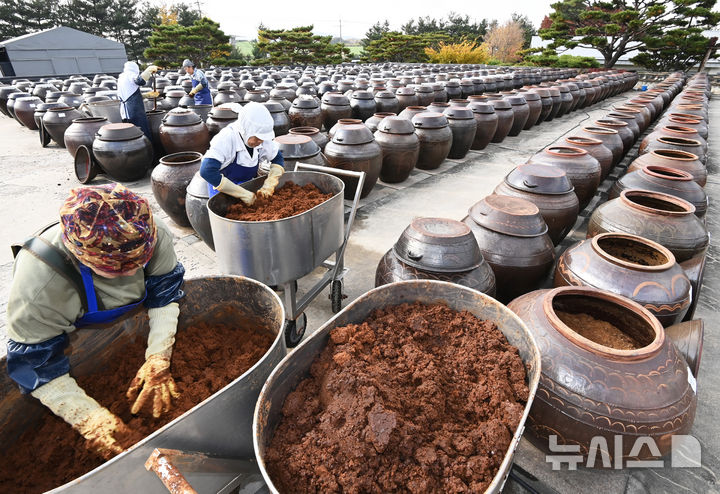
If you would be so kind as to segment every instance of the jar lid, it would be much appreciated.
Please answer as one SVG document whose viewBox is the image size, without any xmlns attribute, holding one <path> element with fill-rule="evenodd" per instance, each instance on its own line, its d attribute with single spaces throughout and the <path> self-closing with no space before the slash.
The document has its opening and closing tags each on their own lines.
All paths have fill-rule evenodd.
<svg viewBox="0 0 720 494">
<path fill-rule="evenodd" d="M 396 95 L 404 95 L 411 96 L 416 94 L 414 89 L 409 87 L 402 87 L 397 89 Z"/>
<path fill-rule="evenodd" d="M 527 101 L 524 96 L 507 96 L 505 99 L 512 105 L 523 105 L 527 104 Z"/>
<path fill-rule="evenodd" d="M 538 207 L 534 204 L 524 199 L 493 194 L 484 198 L 470 208 L 469 215 L 474 222 L 483 227 L 496 232 L 519 237 L 534 237 L 542 235 L 548 231 L 548 227 L 540 214 Z"/>
<path fill-rule="evenodd" d="M 477 102 L 473 101 L 467 106 L 473 113 L 484 114 L 495 114 L 495 108 L 492 104 L 483 102 Z"/>
<path fill-rule="evenodd" d="M 421 112 L 412 117 L 412 122 L 415 128 L 442 128 L 448 125 L 447 117 L 444 114 L 436 112 Z"/>
<path fill-rule="evenodd" d="M 381 120 L 377 127 L 379 131 L 391 134 L 414 134 L 415 128 L 411 120 L 397 116 L 387 116 Z"/>
<path fill-rule="evenodd" d="M 286 159 L 299 159 L 314 156 L 320 152 L 320 149 L 316 142 L 306 135 L 296 134 L 288 134 L 279 136 L 274 139 L 283 155 Z"/>
<path fill-rule="evenodd" d="M 291 107 L 302 109 L 314 109 L 319 107 L 316 100 L 313 96 L 305 95 L 301 95 L 294 100 Z"/>
<path fill-rule="evenodd" d="M 490 103 L 492 104 L 496 111 L 499 110 L 511 110 L 511 105 L 507 100 L 503 99 L 498 99 L 500 100 L 491 100 Z"/>
<path fill-rule="evenodd" d="M 143 133 L 141 129 L 133 124 L 129 123 L 113 123 L 102 126 L 98 131 L 97 136 L 100 140 L 107 141 L 124 141 L 138 138 L 143 136 Z"/>
<path fill-rule="evenodd" d="M 352 98 L 362 100 L 373 100 L 374 96 L 372 92 L 367 90 L 355 90 L 352 94 Z"/>
<path fill-rule="evenodd" d="M 186 126 L 195 125 L 203 121 L 202 119 L 198 114 L 191 110 L 184 108 L 176 108 L 169 111 L 163 119 L 163 125 L 172 126 Z"/>
<path fill-rule="evenodd" d="M 283 105 L 276 101 L 267 101 L 262 103 L 268 110 L 271 113 L 280 113 L 285 111 Z"/>
<path fill-rule="evenodd" d="M 238 117 L 238 113 L 227 107 L 216 107 L 212 109 L 209 115 L 214 119 L 219 120 L 236 120 Z"/>
<path fill-rule="evenodd" d="M 335 131 L 332 140 L 333 144 L 350 145 L 365 144 L 374 140 L 374 136 L 368 127 L 362 123 L 339 125 Z"/>
<path fill-rule="evenodd" d="M 327 92 L 323 95 L 322 102 L 329 105 L 340 106 L 349 106 L 349 100 L 344 94 L 337 92 L 333 92 L 329 91 L 331 92 Z"/>
<path fill-rule="evenodd" d="M 473 119 L 473 112 L 470 108 L 464 107 L 454 106 L 450 106 L 443 112 L 446 117 L 450 119 L 462 120 L 466 120 Z"/>
<path fill-rule="evenodd" d="M 505 178 L 505 182 L 513 188 L 527 192 L 537 194 L 561 195 L 573 191 L 574 189 L 564 170 L 558 167 L 548 165 L 532 164 L 523 164 L 512 170 Z"/>
</svg>

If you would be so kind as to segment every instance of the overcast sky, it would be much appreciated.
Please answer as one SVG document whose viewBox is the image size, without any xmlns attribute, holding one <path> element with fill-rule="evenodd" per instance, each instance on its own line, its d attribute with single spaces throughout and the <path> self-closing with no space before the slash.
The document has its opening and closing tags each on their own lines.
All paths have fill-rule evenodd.
<svg viewBox="0 0 720 494">
<path fill-rule="evenodd" d="M 537 28 L 545 14 L 550 13 L 552 0 L 497 0 L 493 1 L 471 0 L 311 0 L 267 0 L 263 1 L 211 0 L 200 0 L 200 6 L 204 14 L 218 22 L 225 33 L 252 39 L 257 36 L 257 27 L 261 22 L 271 28 L 287 28 L 311 24 L 315 25 L 315 34 L 339 36 L 340 21 L 342 21 L 342 38 L 362 38 L 369 27 L 378 21 L 388 20 L 392 29 L 397 29 L 410 19 L 425 16 L 444 18 L 451 11 L 469 15 L 472 20 L 490 19 L 508 20 L 513 12 L 526 14 Z M 184 0 L 195 5 L 198 0 Z"/>
</svg>

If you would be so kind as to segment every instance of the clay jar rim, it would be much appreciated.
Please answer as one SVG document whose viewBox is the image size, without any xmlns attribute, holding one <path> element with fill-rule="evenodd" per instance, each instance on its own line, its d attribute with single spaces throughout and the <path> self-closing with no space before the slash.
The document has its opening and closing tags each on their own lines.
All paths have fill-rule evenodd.
<svg viewBox="0 0 720 494">
<path fill-rule="evenodd" d="M 674 255 L 667 248 L 656 242 L 637 235 L 615 232 L 606 232 L 591 238 L 591 247 L 596 253 L 605 259 L 615 264 L 635 270 L 644 271 L 664 271 L 671 268 L 676 262 Z M 660 265 L 647 266 L 617 258 L 606 251 L 600 246 L 599 242 L 607 238 L 626 240 L 641 244 L 657 251 L 665 257 L 667 261 Z"/>
<path fill-rule="evenodd" d="M 682 113 L 671 113 L 667 115 L 668 120 L 674 121 L 678 120 L 682 121 L 686 121 L 688 123 L 702 123 L 703 119 L 699 115 Z"/>
<path fill-rule="evenodd" d="M 555 145 L 551 145 L 543 151 L 554 156 L 569 157 L 578 157 L 589 154 L 586 150 L 575 147 L 569 146 Z"/>
<path fill-rule="evenodd" d="M 596 139 L 587 137 L 579 136 L 569 136 L 565 138 L 565 141 L 570 143 L 574 145 L 590 146 L 599 145 L 603 145 L 603 141 Z"/>
<path fill-rule="evenodd" d="M 591 134 L 602 134 L 606 135 L 619 134 L 617 130 L 605 127 L 590 126 L 588 127 L 582 127 L 582 130 Z"/>
<path fill-rule="evenodd" d="M 609 118 L 602 118 L 604 119 L 599 119 L 594 122 L 597 125 L 602 127 L 606 126 L 613 127 L 625 127 L 629 125 L 625 122 Z"/>
<path fill-rule="evenodd" d="M 72 120 L 72 124 L 78 123 L 82 124 L 87 123 L 97 123 L 105 121 L 107 121 L 107 117 L 80 117 L 82 118 L 77 118 Z"/>
<path fill-rule="evenodd" d="M 694 161 L 699 160 L 699 157 L 693 153 L 685 151 L 673 149 L 657 149 L 650 151 L 650 154 L 656 156 L 660 157 L 662 159 L 668 159 L 680 161 Z"/>
<path fill-rule="evenodd" d="M 633 361 L 640 360 L 650 357 L 660 351 L 665 341 L 665 332 L 659 321 L 645 307 L 627 298 L 608 292 L 588 287 L 561 287 L 550 290 L 544 297 L 542 303 L 544 311 L 552 327 L 569 341 L 583 350 L 615 360 L 626 361 Z M 582 336 L 564 323 L 556 314 L 553 305 L 555 297 L 563 295 L 577 295 L 604 300 L 606 302 L 613 303 L 640 316 L 655 334 L 653 341 L 649 344 L 643 347 L 631 350 L 620 350 L 600 344 Z"/>
<path fill-rule="evenodd" d="M 202 159 L 203 155 L 201 153 L 192 151 L 183 151 L 174 153 L 164 156 L 160 158 L 159 163 L 168 166 L 179 166 L 184 165 L 191 164 L 198 161 Z"/>
<path fill-rule="evenodd" d="M 698 130 L 678 125 L 665 125 L 660 129 L 670 133 L 683 135 L 687 135 L 698 134 Z"/>
<path fill-rule="evenodd" d="M 684 182 L 689 182 L 694 180 L 692 175 L 689 172 L 673 168 L 660 165 L 646 164 L 640 170 L 647 175 L 665 180 L 679 181 Z"/>
<path fill-rule="evenodd" d="M 309 126 L 299 126 L 301 127 L 296 127 L 289 130 L 289 134 L 302 135 L 311 136 L 319 133 L 320 131 L 318 128 Z"/>
<path fill-rule="evenodd" d="M 701 146 L 701 142 L 697 140 L 679 137 L 665 136 L 660 136 L 656 140 L 665 144 L 670 144 L 680 146 L 693 147 L 697 147 Z"/>
<path fill-rule="evenodd" d="M 628 206 L 634 209 L 653 214 L 659 214 L 664 216 L 679 217 L 694 215 L 696 210 L 694 205 L 683 199 L 668 194 L 640 189 L 626 189 L 621 192 L 620 196 L 620 200 Z M 644 197 L 673 204 L 674 205 L 683 209 L 683 211 L 670 211 L 643 205 L 633 201 L 633 197 Z"/>
</svg>

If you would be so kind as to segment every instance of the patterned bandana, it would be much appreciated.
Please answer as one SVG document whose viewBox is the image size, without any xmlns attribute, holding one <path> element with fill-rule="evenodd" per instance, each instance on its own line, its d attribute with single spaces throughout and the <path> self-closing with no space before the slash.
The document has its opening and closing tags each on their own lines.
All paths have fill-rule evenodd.
<svg viewBox="0 0 720 494">
<path fill-rule="evenodd" d="M 139 196 L 120 184 L 112 183 L 106 185 L 85 187 L 73 189 L 60 210 L 60 218 L 63 229 L 62 240 L 67 249 L 82 263 L 109 274 L 121 274 L 144 266 L 150 259 L 154 250 L 157 232 L 152 213 L 147 200 Z"/>
</svg>

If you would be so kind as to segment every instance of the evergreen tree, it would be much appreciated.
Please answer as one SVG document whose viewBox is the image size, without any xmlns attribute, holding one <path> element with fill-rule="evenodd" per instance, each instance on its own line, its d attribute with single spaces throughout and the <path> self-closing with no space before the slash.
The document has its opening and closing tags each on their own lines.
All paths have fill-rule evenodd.
<svg viewBox="0 0 720 494">
<path fill-rule="evenodd" d="M 229 37 L 220 29 L 219 24 L 207 18 L 202 18 L 188 27 L 177 24 L 166 24 L 156 26 L 149 40 L 151 46 L 145 50 L 144 55 L 147 59 L 153 60 L 155 64 L 167 68 L 180 66 L 185 58 L 192 60 L 197 66 L 207 66 L 211 64 L 222 64 L 230 54 L 232 49 L 229 43 Z"/>
<path fill-rule="evenodd" d="M 511 20 L 516 23 L 522 28 L 524 35 L 524 39 L 523 48 L 528 49 L 531 45 L 532 37 L 538 33 L 530 20 L 527 15 L 516 13 L 511 14 Z"/>
<path fill-rule="evenodd" d="M 449 41 L 449 37 L 441 33 L 431 33 L 420 35 L 409 35 L 395 31 L 383 34 L 381 38 L 373 41 L 369 43 L 365 50 L 367 59 L 372 62 L 399 62 L 412 63 L 425 62 L 429 61 L 429 57 L 425 49 L 429 47 L 437 48 L 440 42 L 445 42 Z"/>
<path fill-rule="evenodd" d="M 331 43 L 332 36 L 319 36 L 312 33 L 313 25 L 296 27 L 288 30 L 274 30 L 263 28 L 259 29 L 257 47 L 259 51 L 266 52 L 269 56 L 265 58 L 256 58 L 252 64 L 259 65 L 265 64 L 278 65 L 317 64 L 329 64 L 340 63 L 344 56 L 350 55 L 349 49 L 340 43 L 335 44 Z"/>
<path fill-rule="evenodd" d="M 459 14 L 454 12 L 450 12 L 446 20 L 432 18 L 428 16 L 411 20 L 402 26 L 403 33 L 409 35 L 438 34 L 445 34 L 451 42 L 458 43 L 464 41 L 469 41 L 473 43 L 481 42 L 488 29 L 488 21 L 484 19 L 479 22 L 471 22 L 469 16 Z"/>
<path fill-rule="evenodd" d="M 39 0 L 3 0 L 0 4 L 0 40 L 3 40 L 38 31 L 49 29 L 58 25 L 58 4 L 55 2 L 50 2 Z"/>
<path fill-rule="evenodd" d="M 176 16 L 177 23 L 183 26 L 189 27 L 193 25 L 197 21 L 201 20 L 202 16 L 200 12 L 188 4 L 180 2 L 175 4 L 170 8 Z"/>
<path fill-rule="evenodd" d="M 365 48 L 373 41 L 381 38 L 383 34 L 390 32 L 390 29 L 388 19 L 383 22 L 385 23 L 377 22 L 365 33 L 365 37 L 361 41 L 361 45 Z"/>
</svg>

